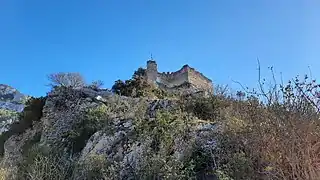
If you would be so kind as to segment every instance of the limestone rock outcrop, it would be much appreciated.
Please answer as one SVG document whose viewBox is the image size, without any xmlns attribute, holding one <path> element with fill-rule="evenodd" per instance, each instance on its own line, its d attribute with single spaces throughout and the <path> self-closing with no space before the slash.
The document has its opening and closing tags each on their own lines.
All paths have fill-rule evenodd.
<svg viewBox="0 0 320 180">
<path fill-rule="evenodd" d="M 215 130 L 215 126 L 208 123 L 192 123 L 187 126 L 181 118 L 173 113 L 179 111 L 179 104 L 177 100 L 133 98 L 115 95 L 107 91 L 102 91 L 85 88 L 78 89 L 59 87 L 48 93 L 42 111 L 42 116 L 39 120 L 35 119 L 29 127 L 18 133 L 11 134 L 5 142 L 2 165 L 13 170 L 9 177 L 17 177 L 21 170 L 22 164 L 27 162 L 25 155 L 35 147 L 42 150 L 46 155 L 57 154 L 61 157 L 72 159 L 72 164 L 68 168 L 68 178 L 76 180 L 110 177 L 112 179 L 142 179 L 149 177 L 141 175 L 149 165 L 150 158 L 155 158 L 163 154 L 168 154 L 171 158 L 170 163 L 176 163 L 175 168 L 189 158 L 194 144 L 199 144 L 199 147 L 214 147 L 215 141 L 209 138 L 210 132 Z M 197 118 L 193 117 L 189 121 L 197 122 Z M 162 163 L 161 158 L 156 160 Z"/>
</svg>

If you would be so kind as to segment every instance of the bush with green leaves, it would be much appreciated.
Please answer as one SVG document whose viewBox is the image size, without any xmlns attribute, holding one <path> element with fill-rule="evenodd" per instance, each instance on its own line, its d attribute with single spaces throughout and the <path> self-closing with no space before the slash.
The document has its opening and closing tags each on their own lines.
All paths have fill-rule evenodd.
<svg viewBox="0 0 320 180">
<path fill-rule="evenodd" d="M 220 118 L 221 114 L 220 116 L 221 109 L 226 108 L 228 105 L 227 99 L 223 99 L 220 97 L 212 95 L 213 96 L 207 97 L 202 96 L 200 97 L 195 97 L 184 99 L 181 101 L 184 111 L 194 114 L 197 117 L 204 120 L 209 120 L 214 121 L 219 118 Z"/>
<path fill-rule="evenodd" d="M 46 97 L 40 97 L 38 98 L 31 98 L 26 102 L 26 106 L 23 111 L 21 115 L 21 118 L 24 120 L 28 121 L 32 120 L 35 121 L 39 121 L 43 114 L 43 108 L 45 104 L 46 100 Z"/>
<path fill-rule="evenodd" d="M 152 85 L 147 81 L 145 69 L 141 68 L 140 68 L 136 71 L 135 71 L 131 79 L 123 81 L 121 80 L 117 80 L 112 87 L 112 91 L 117 94 L 130 97 L 151 97 L 164 98 L 169 96 L 168 92 L 165 91 L 161 89 L 157 88 Z"/>
<path fill-rule="evenodd" d="M 179 109 L 174 109 L 170 111 L 161 110 L 157 112 L 155 120 L 146 123 L 136 124 L 137 127 L 139 139 L 148 139 L 152 140 L 149 149 L 147 149 L 143 157 L 143 166 L 137 174 L 138 179 L 195 179 L 198 177 L 209 177 L 207 176 L 215 177 L 212 167 L 213 161 L 212 157 L 208 151 L 200 148 L 196 141 L 194 136 L 192 133 L 195 129 L 198 122 L 196 118 L 189 115 Z M 179 147 L 183 149 L 183 158 L 179 159 L 177 155 Z"/>
<path fill-rule="evenodd" d="M 134 97 L 144 97 L 148 96 L 148 89 L 151 89 L 151 87 L 144 78 L 140 77 L 139 78 L 127 80 L 125 81 L 117 80 L 113 86 L 112 89 L 113 92 L 120 95 Z"/>
<path fill-rule="evenodd" d="M 17 115 L 19 113 L 16 112 L 4 109 L 0 109 L 0 117 L 9 117 Z"/>
<path fill-rule="evenodd" d="M 77 153 L 81 151 L 84 147 L 88 139 L 96 132 L 102 129 L 108 127 L 112 127 L 108 124 L 110 124 L 110 120 L 108 114 L 110 112 L 108 108 L 104 105 L 102 104 L 98 106 L 90 108 L 84 113 L 82 114 L 81 119 L 79 123 L 75 124 L 73 128 L 69 130 L 67 134 L 66 133 L 66 138 L 68 138 L 68 143 L 71 143 L 73 153 Z"/>
<path fill-rule="evenodd" d="M 1 130 L 1 134 L 6 131 L 9 130 L 10 124 L 15 122 L 19 120 L 19 113 L 17 112 L 4 109 L 0 109 L 0 120 Z"/>
<path fill-rule="evenodd" d="M 173 153 L 174 151 L 175 139 L 183 135 L 187 127 L 184 120 L 182 115 L 177 111 L 173 112 L 165 111 L 158 111 L 155 120 L 147 123 L 136 124 L 138 133 L 139 139 L 151 139 L 152 141 L 149 148 L 146 149 L 143 158 L 142 162 L 142 166 L 139 171 L 136 175 L 139 179 L 187 179 L 189 173 L 185 167 L 184 163 L 180 161 L 175 157 Z"/>
<path fill-rule="evenodd" d="M 111 127 L 112 123 L 110 117 L 111 113 L 112 113 L 110 108 L 107 106 L 103 104 L 102 104 L 98 106 L 97 107 L 88 109 L 88 111 L 86 114 L 86 119 L 85 123 L 83 127 L 85 128 L 87 132 L 92 132 L 88 134 L 92 134 L 97 131 L 107 127 Z"/>
</svg>

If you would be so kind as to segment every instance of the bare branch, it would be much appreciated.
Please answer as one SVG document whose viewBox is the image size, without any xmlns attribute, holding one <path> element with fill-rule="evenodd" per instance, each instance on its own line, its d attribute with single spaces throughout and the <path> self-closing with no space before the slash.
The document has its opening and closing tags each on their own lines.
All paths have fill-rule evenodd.
<svg viewBox="0 0 320 180">
<path fill-rule="evenodd" d="M 259 58 L 257 58 L 258 66 L 258 81 L 261 94 L 263 96 L 267 99 L 269 104 L 270 104 L 272 103 L 270 98 L 267 94 L 267 92 L 266 94 L 263 87 L 263 83 L 261 81 L 261 69 L 260 62 Z"/>
<path fill-rule="evenodd" d="M 82 77 L 80 73 L 65 73 L 61 72 L 59 73 L 55 73 L 48 75 L 48 79 L 51 83 L 49 84 L 52 86 L 58 86 L 71 87 L 75 87 L 75 88 L 79 87 L 83 87 L 85 84 L 84 78 Z"/>
</svg>

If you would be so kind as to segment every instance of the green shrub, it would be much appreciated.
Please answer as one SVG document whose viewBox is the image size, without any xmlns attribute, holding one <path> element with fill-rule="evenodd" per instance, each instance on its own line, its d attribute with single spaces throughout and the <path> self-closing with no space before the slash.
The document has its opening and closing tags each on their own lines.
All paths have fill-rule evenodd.
<svg viewBox="0 0 320 180">
<path fill-rule="evenodd" d="M 97 106 L 99 107 L 89 109 L 86 115 L 85 129 L 90 132 L 95 132 L 100 129 L 106 125 L 109 119 L 109 116 L 108 116 L 111 110 L 105 105 L 104 105 Z"/>
<path fill-rule="evenodd" d="M 109 111 L 105 105 L 100 105 L 100 106 L 88 109 L 86 113 L 83 116 L 77 125 L 70 130 L 66 136 L 68 140 L 68 142 L 72 144 L 72 148 L 73 152 L 74 153 L 82 152 L 81 151 L 84 147 L 88 139 L 96 132 L 102 129 L 107 126 L 108 128 L 107 123 L 109 122 L 108 113 Z"/>
<path fill-rule="evenodd" d="M 211 96 L 209 97 L 194 97 L 186 99 L 187 100 L 183 99 L 182 104 L 184 110 L 193 114 L 197 117 L 204 120 L 211 120 L 213 121 L 220 117 L 220 115 L 221 109 L 226 107 L 227 106 L 227 102 L 223 101 L 224 100 L 216 96 Z"/>
<path fill-rule="evenodd" d="M 174 180 L 185 179 L 189 179 L 193 178 L 187 173 L 190 173 L 184 168 L 184 164 L 176 159 L 172 156 L 165 156 L 162 154 L 155 154 L 151 155 L 146 155 L 144 158 L 143 165 L 140 171 L 136 174 L 137 179 L 157 179 Z"/>
<path fill-rule="evenodd" d="M 113 178 L 110 173 L 109 175 L 105 174 L 107 167 L 108 166 L 107 161 L 103 155 L 89 155 L 91 156 L 87 157 L 86 161 L 82 163 L 77 165 L 77 173 L 79 173 L 77 176 L 81 175 L 83 179 L 91 179 L 95 180 L 102 179 L 107 179 L 103 177 L 108 177 L 111 179 Z"/>
<path fill-rule="evenodd" d="M 23 111 L 21 115 L 21 120 L 24 120 L 29 122 L 32 121 L 39 121 L 43 114 L 43 108 L 45 104 L 46 100 L 46 97 L 42 97 L 38 98 L 31 98 L 26 102 L 26 106 Z"/>
<path fill-rule="evenodd" d="M 158 98 L 162 98 L 169 97 L 169 93 L 154 86 L 147 82 L 146 73 L 145 74 L 145 69 L 141 68 L 140 68 L 136 71 L 135 71 L 131 79 L 123 81 L 121 80 L 117 80 L 112 87 L 112 91 L 117 94 L 124 96 L 133 97 L 147 97 L 154 98 L 154 97 Z"/>
<path fill-rule="evenodd" d="M 0 109 L 0 117 L 10 117 L 15 116 L 19 113 L 16 112 L 4 109 Z"/>
<path fill-rule="evenodd" d="M 179 142 L 186 145 L 185 149 L 192 149 L 194 141 L 194 137 L 189 137 L 189 131 L 191 131 L 189 121 L 191 121 L 188 117 L 188 115 L 184 113 L 179 110 L 175 109 L 176 110 L 169 111 L 161 110 L 157 112 L 155 120 L 147 122 L 145 121 L 140 124 L 136 125 L 138 131 L 139 139 L 148 139 L 152 140 L 149 148 L 145 152 L 143 156 L 142 165 L 143 165 L 140 170 L 136 175 L 137 179 L 194 179 L 196 174 L 194 172 L 194 165 L 200 164 L 200 161 L 196 161 L 199 159 L 193 159 L 197 162 L 192 162 L 191 157 L 191 159 L 185 161 L 181 161 L 174 155 L 176 139 L 179 139 Z"/>
</svg>

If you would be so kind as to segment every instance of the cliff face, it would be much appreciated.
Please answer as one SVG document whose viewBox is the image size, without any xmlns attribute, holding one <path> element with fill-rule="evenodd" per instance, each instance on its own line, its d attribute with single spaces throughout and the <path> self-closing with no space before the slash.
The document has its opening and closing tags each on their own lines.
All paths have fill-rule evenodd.
<svg viewBox="0 0 320 180">
<path fill-rule="evenodd" d="M 194 149 L 212 148 L 216 145 L 210 134 L 216 130 L 215 125 L 205 121 L 201 121 L 196 117 L 181 112 L 181 104 L 176 100 L 151 100 L 143 98 L 132 98 L 114 95 L 108 92 L 95 90 L 88 88 L 76 89 L 60 87 L 55 89 L 46 96 L 44 106 L 39 109 L 42 115 L 40 119 L 33 118 L 31 125 L 25 126 L 23 131 L 19 133 L 12 133 L 7 137 L 3 146 L 4 152 L 2 160 L 2 169 L 6 170 L 6 176 L 12 179 L 53 179 L 72 179 L 76 180 L 85 179 L 149 179 L 153 177 L 152 172 L 159 168 L 157 176 L 164 178 L 188 177 L 190 172 L 184 169 L 185 162 L 189 162 Z M 42 172 L 46 166 L 57 167 L 51 171 Z"/>
</svg>

